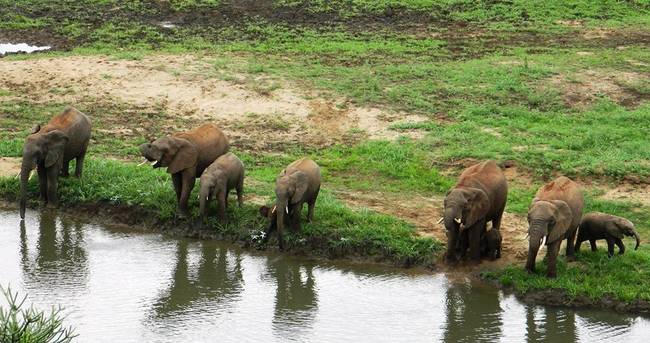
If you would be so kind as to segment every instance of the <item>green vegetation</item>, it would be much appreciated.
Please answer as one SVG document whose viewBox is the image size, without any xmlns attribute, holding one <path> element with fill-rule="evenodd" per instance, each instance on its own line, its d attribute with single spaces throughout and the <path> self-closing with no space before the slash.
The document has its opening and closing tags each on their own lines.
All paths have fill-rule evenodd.
<svg viewBox="0 0 650 343">
<path fill-rule="evenodd" d="M 365 210 L 353 211 L 337 200 L 326 190 L 320 194 L 314 223 L 303 223 L 303 232 L 290 234 L 288 241 L 292 250 L 305 251 L 312 255 L 319 254 L 329 257 L 359 257 L 372 260 L 391 262 L 400 265 L 427 265 L 432 263 L 443 246 L 430 238 L 417 237 L 413 226 L 395 218 Z M 172 220 L 175 212 L 176 200 L 167 173 L 144 166 L 104 159 L 86 159 L 83 179 L 69 178 L 60 180 L 60 200 L 63 206 L 97 203 L 127 206 L 145 210 L 163 221 Z M 247 203 L 242 209 L 236 208 L 231 212 L 228 225 L 222 226 L 213 219 L 207 224 L 225 238 L 246 243 L 255 243 L 266 224 L 264 219 L 259 216 L 257 207 Z M 17 178 L 0 178 L 0 194 L 11 199 L 17 199 L 19 195 L 19 184 Z M 274 184 L 256 181 L 254 188 L 249 181 L 244 193 L 271 196 Z M 38 194 L 38 180 L 33 178 L 28 187 L 30 203 L 37 204 Z M 198 217 L 198 186 L 191 196 L 190 206 L 194 218 Z"/>
<path fill-rule="evenodd" d="M 0 291 L 3 295 L 6 303 L 0 303 L 0 337 L 0 342 L 43 343 L 64 343 L 71 342 L 76 336 L 72 328 L 67 328 L 63 327 L 62 308 L 53 308 L 49 314 L 38 310 L 33 307 L 24 308 L 27 297 L 19 298 L 18 293 L 13 293 L 9 287 L 5 288 L 0 285 Z"/>
</svg>

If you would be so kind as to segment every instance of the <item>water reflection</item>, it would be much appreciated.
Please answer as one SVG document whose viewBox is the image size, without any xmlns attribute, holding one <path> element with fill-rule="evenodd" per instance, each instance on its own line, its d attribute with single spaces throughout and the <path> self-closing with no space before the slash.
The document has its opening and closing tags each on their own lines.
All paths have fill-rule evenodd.
<svg viewBox="0 0 650 343">
<path fill-rule="evenodd" d="M 196 306 L 207 306 L 219 309 L 228 309 L 231 302 L 236 301 L 243 288 L 241 257 L 240 253 L 219 248 L 198 242 L 178 241 L 176 251 L 176 260 L 173 275 L 170 283 L 153 306 L 156 317 L 161 318 L 176 317 L 176 320 L 184 313 L 194 312 Z"/>
<path fill-rule="evenodd" d="M 491 342 L 498 341 L 501 336 L 501 328 L 503 324 L 501 315 L 502 313 L 497 292 L 482 292 L 479 290 L 475 290 L 471 283 L 466 283 L 453 286 L 448 288 L 446 294 L 446 326 L 444 334 L 444 342 Z"/>
<path fill-rule="evenodd" d="M 52 291 L 63 290 L 67 292 L 78 292 L 84 289 L 88 281 L 88 258 L 85 250 L 84 233 L 82 224 L 59 218 L 54 211 L 42 211 L 40 215 L 38 225 L 38 237 L 35 245 L 30 245 L 26 227 L 24 222 L 20 221 L 20 244 L 21 266 L 27 288 L 32 289 L 48 289 Z"/>
<path fill-rule="evenodd" d="M 571 311 L 552 307 L 528 306 L 526 310 L 526 337 L 528 342 L 573 342 L 577 340 L 575 313 Z"/>
<path fill-rule="evenodd" d="M 317 291 L 316 293 L 313 271 L 314 266 L 309 264 L 287 263 L 287 260 L 276 258 L 269 258 L 267 263 L 268 273 L 276 280 L 275 307 L 273 321 L 273 329 L 275 334 L 285 340 L 300 340 L 300 337 L 306 335 L 310 330 L 318 308 Z"/>
</svg>

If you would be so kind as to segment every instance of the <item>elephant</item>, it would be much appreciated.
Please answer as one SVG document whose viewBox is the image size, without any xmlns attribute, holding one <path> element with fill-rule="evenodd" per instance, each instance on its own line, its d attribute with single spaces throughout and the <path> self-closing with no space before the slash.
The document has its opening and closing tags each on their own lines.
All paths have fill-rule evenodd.
<svg viewBox="0 0 650 343">
<path fill-rule="evenodd" d="M 463 258 L 467 249 L 469 248 L 470 256 L 474 262 L 480 260 L 480 246 L 481 238 L 485 230 L 487 222 L 491 222 L 494 230 L 499 230 L 507 199 L 507 182 L 503 173 L 494 161 L 488 160 L 469 167 L 461 173 L 458 183 L 448 192 L 444 200 L 444 208 L 443 217 L 439 222 L 444 222 L 447 236 L 447 247 L 446 258 L 449 263 L 457 260 L 459 254 Z"/>
<path fill-rule="evenodd" d="M 622 240 L 623 236 L 635 237 L 636 241 L 635 251 L 640 246 L 640 236 L 636 231 L 633 223 L 625 218 L 598 212 L 592 212 L 583 217 L 579 227 L 575 249 L 578 252 L 583 241 L 589 241 L 591 246 L 592 251 L 597 251 L 596 240 L 603 239 L 607 241 L 609 258 L 614 255 L 614 243 L 618 246 L 620 255 L 624 254 L 625 250 L 625 246 Z"/>
<path fill-rule="evenodd" d="M 308 203 L 308 221 L 313 222 L 314 208 L 320 190 L 321 180 L 320 168 L 315 162 L 307 158 L 303 158 L 292 163 L 284 170 L 279 175 L 276 179 L 276 203 L 272 210 L 264 207 L 260 208 L 260 213 L 272 221 L 267 228 L 264 243 L 268 240 L 269 235 L 273 230 L 277 230 L 278 234 L 278 242 L 280 250 L 284 250 L 283 229 L 284 231 L 284 220 L 289 220 L 293 231 L 300 231 L 300 217 L 304 203 Z M 281 212 L 283 215 L 276 215 Z"/>
<path fill-rule="evenodd" d="M 574 260 L 574 242 L 577 229 L 580 223 L 584 202 L 582 192 L 578 184 L 566 177 L 561 176 L 540 188 L 534 198 L 528 212 L 529 232 L 529 248 L 526 265 L 526 269 L 531 273 L 535 273 L 535 260 L 540 247 L 546 242 L 547 248 L 547 277 L 556 278 L 556 262 L 562 240 L 567 239 L 566 255 L 568 260 Z"/>
<path fill-rule="evenodd" d="M 36 167 L 38 175 L 40 190 L 40 199 L 51 207 L 56 207 L 58 203 L 58 179 L 60 175 L 65 177 L 69 175 L 69 163 L 72 159 L 76 159 L 75 177 L 82 177 L 83 165 L 91 134 L 91 121 L 85 114 L 72 107 L 66 107 L 61 114 L 54 117 L 44 126 L 36 125 L 26 140 L 23 147 L 21 171 L 20 175 L 21 187 L 20 216 L 24 220 L 27 197 L 27 186 L 32 170 Z"/>
<path fill-rule="evenodd" d="M 218 205 L 218 213 L 219 219 L 223 222 L 227 220 L 225 211 L 228 206 L 228 197 L 229 193 L 232 189 L 236 189 L 239 207 L 243 205 L 243 186 L 245 170 L 242 162 L 237 156 L 230 152 L 228 152 L 215 160 L 202 174 L 200 178 L 200 193 L 199 197 L 200 211 L 204 221 L 206 220 L 208 212 L 209 202 L 212 197 L 216 198 Z"/>
<path fill-rule="evenodd" d="M 229 144 L 227 137 L 216 125 L 208 123 L 189 131 L 174 134 L 170 136 L 159 138 L 151 142 L 140 145 L 139 149 L 143 157 L 155 168 L 166 167 L 168 172 L 171 176 L 178 204 L 177 211 L 180 216 L 188 216 L 188 200 L 197 178 L 201 176 L 204 170 L 220 156 L 228 152 Z"/>
<path fill-rule="evenodd" d="M 497 259 L 501 257 L 501 253 L 502 237 L 499 230 L 493 229 L 486 231 L 482 240 L 482 249 L 480 249 L 484 252 L 482 255 L 486 256 L 491 260 Z"/>
</svg>

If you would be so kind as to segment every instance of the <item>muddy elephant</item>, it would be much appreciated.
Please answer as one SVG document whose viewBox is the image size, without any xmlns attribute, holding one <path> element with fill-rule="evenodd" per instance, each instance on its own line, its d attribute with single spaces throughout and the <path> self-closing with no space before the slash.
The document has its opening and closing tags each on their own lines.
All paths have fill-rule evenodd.
<svg viewBox="0 0 650 343">
<path fill-rule="evenodd" d="M 485 232 L 481 243 L 482 247 L 482 256 L 486 256 L 488 259 L 493 260 L 497 259 L 501 257 L 501 253 L 502 237 L 499 230 L 492 229 Z"/>
<path fill-rule="evenodd" d="M 84 114 L 72 107 L 66 107 L 62 113 L 54 117 L 44 126 L 37 125 L 26 139 L 23 149 L 21 173 L 21 188 L 20 215 L 24 220 L 26 203 L 27 184 L 32 170 L 36 167 L 40 186 L 40 199 L 50 206 L 58 206 L 58 199 L 57 192 L 59 175 L 68 176 L 69 162 L 76 158 L 76 165 L 75 176 L 81 177 L 83 165 L 91 134 L 91 123 L 88 117 Z"/>
<path fill-rule="evenodd" d="M 596 240 L 606 239 L 608 247 L 608 254 L 611 258 L 614 253 L 614 245 L 618 246 L 620 255 L 624 254 L 625 250 L 625 246 L 622 240 L 624 236 L 635 237 L 636 241 L 635 251 L 640 246 L 640 236 L 636 231 L 633 223 L 625 218 L 598 212 L 592 212 L 583 217 L 579 226 L 575 248 L 576 252 L 579 251 L 581 243 L 588 240 L 590 243 L 592 251 L 597 251 Z"/>
<path fill-rule="evenodd" d="M 229 152 L 216 159 L 202 174 L 200 178 L 200 192 L 199 196 L 200 212 L 204 222 L 207 218 L 209 203 L 212 198 L 217 199 L 218 211 L 218 218 L 223 222 L 227 221 L 226 212 L 228 205 L 228 196 L 231 190 L 235 189 L 237 193 L 238 203 L 241 208 L 243 201 L 243 186 L 245 170 L 243 164 L 239 158 L 232 153 Z"/>
<path fill-rule="evenodd" d="M 467 249 L 469 248 L 470 256 L 474 261 L 480 260 L 480 246 L 481 238 L 485 230 L 487 222 L 491 222 L 494 230 L 499 230 L 507 199 L 507 182 L 503 173 L 494 161 L 488 160 L 469 167 L 460 175 L 458 183 L 448 192 L 444 200 L 444 214 L 443 219 L 448 240 L 447 245 L 446 259 L 450 262 L 456 261 L 459 257 L 464 257 Z"/>
<path fill-rule="evenodd" d="M 205 124 L 195 129 L 158 139 L 138 146 L 143 157 L 152 164 L 153 168 L 166 167 L 168 172 L 171 176 L 178 203 L 177 212 L 182 216 L 188 216 L 188 200 L 195 183 L 196 178 L 201 176 L 204 170 L 220 156 L 228 152 L 230 143 L 224 133 L 215 124 Z"/>
<path fill-rule="evenodd" d="M 264 243 L 268 239 L 269 235 L 272 231 L 277 230 L 280 249 L 284 249 L 283 233 L 285 220 L 289 220 L 292 231 L 299 231 L 301 227 L 300 222 L 300 217 L 304 203 L 308 204 L 308 221 L 312 223 L 315 205 L 319 193 L 321 182 L 320 168 L 315 162 L 307 158 L 303 158 L 292 163 L 284 170 L 280 174 L 276 179 L 276 205 L 271 209 L 263 207 L 259 211 L 272 221 L 267 228 Z"/>
<path fill-rule="evenodd" d="M 526 269 L 533 274 L 535 270 L 535 260 L 540 247 L 546 242 L 547 250 L 547 277 L 556 278 L 556 262 L 562 240 L 567 239 L 566 255 L 568 260 L 574 260 L 574 242 L 577 229 L 580 223 L 584 204 L 582 192 L 578 184 L 566 177 L 562 176 L 541 187 L 536 194 L 528 213 L 529 233 L 529 248 L 526 265 Z"/>
</svg>

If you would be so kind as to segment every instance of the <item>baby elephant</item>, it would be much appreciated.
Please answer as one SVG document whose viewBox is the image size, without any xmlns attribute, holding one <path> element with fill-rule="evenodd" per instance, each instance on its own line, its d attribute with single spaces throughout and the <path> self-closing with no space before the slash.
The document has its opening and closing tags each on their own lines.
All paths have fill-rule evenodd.
<svg viewBox="0 0 650 343">
<path fill-rule="evenodd" d="M 215 160 L 203 173 L 200 178 L 200 194 L 199 196 L 200 210 L 204 223 L 207 217 L 210 198 L 216 198 L 218 206 L 218 216 L 222 223 L 227 220 L 225 211 L 228 205 L 228 194 L 233 188 L 236 189 L 239 206 L 242 207 L 243 184 L 245 171 L 241 160 L 232 153 L 226 153 Z"/>
<path fill-rule="evenodd" d="M 597 251 L 596 240 L 606 239 L 608 247 L 608 255 L 611 257 L 614 253 L 614 243 L 619 247 L 619 254 L 623 254 L 626 249 L 621 239 L 625 236 L 635 237 L 636 241 L 635 251 L 640 246 L 640 238 L 634 227 L 633 223 L 627 219 L 612 215 L 596 212 L 592 212 L 583 217 L 580 225 L 576 243 L 576 251 L 578 251 L 582 242 L 589 240 L 592 251 Z"/>
<path fill-rule="evenodd" d="M 501 257 L 501 251 L 502 237 L 499 230 L 493 229 L 485 232 L 482 243 L 483 247 L 484 255 L 488 257 L 491 261 Z"/>
<path fill-rule="evenodd" d="M 264 242 L 267 240 L 269 235 L 272 231 L 277 230 L 278 236 L 278 243 L 281 250 L 284 249 L 283 231 L 286 219 L 289 223 L 293 231 L 300 231 L 300 217 L 304 203 L 308 204 L 308 220 L 310 223 L 313 219 L 315 203 L 318 196 L 321 184 L 320 168 L 315 162 L 307 158 L 303 158 L 292 163 L 284 170 L 280 173 L 276 179 L 276 203 L 272 210 L 267 209 L 260 209 L 261 214 L 270 219 L 271 223 L 267 228 Z"/>
</svg>

